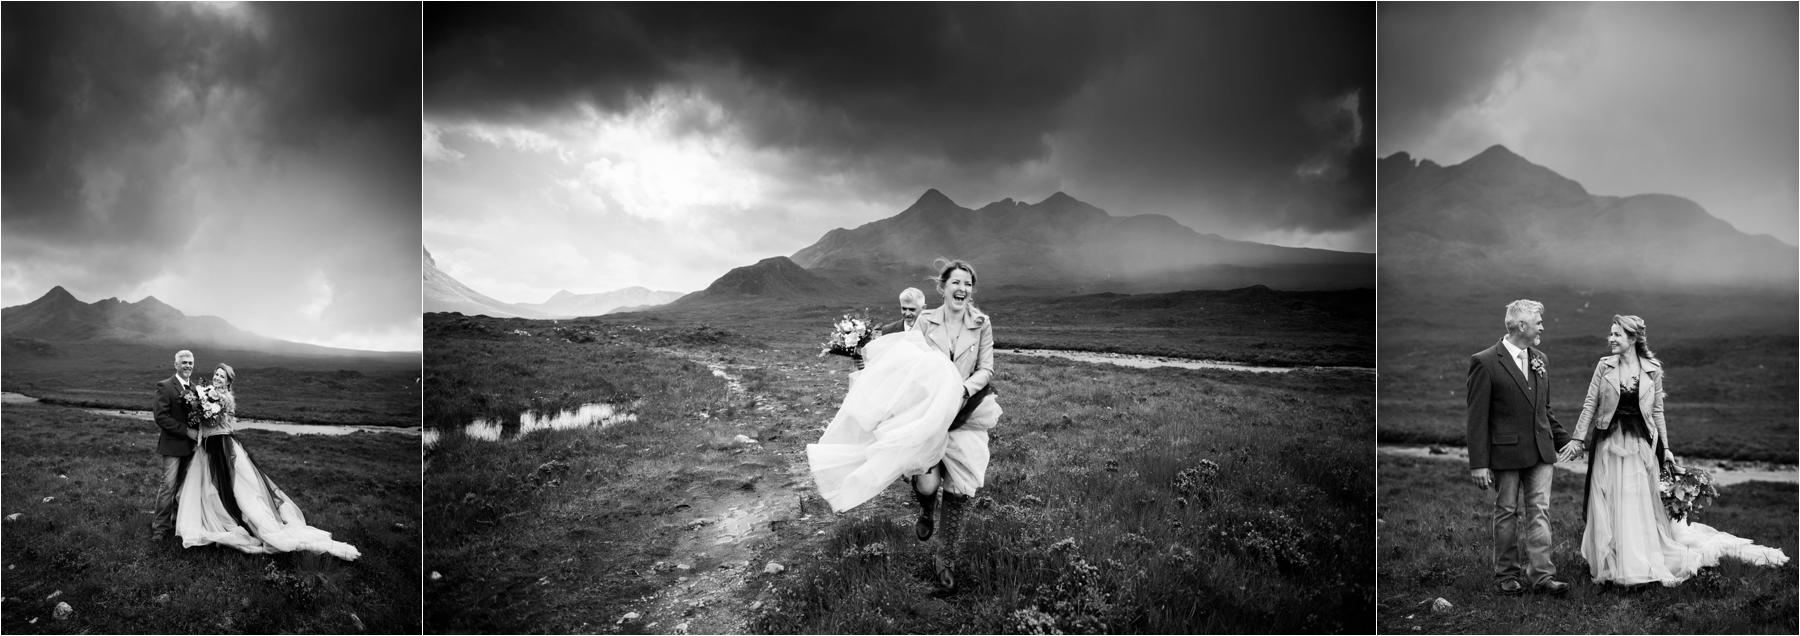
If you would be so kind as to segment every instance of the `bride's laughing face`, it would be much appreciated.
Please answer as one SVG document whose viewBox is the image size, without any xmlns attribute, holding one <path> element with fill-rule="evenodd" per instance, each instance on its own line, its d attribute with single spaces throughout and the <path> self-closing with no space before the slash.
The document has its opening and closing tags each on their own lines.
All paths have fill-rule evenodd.
<svg viewBox="0 0 1800 636">
<path fill-rule="evenodd" d="M 1612 324 L 1607 340 L 1610 353 L 1616 355 L 1624 353 L 1633 344 L 1631 339 L 1618 324 Z"/>
<path fill-rule="evenodd" d="M 212 384 L 217 387 L 223 388 L 227 385 L 228 381 L 227 375 L 223 369 L 217 369 L 212 376 Z"/>
<path fill-rule="evenodd" d="M 966 309 L 974 291 L 974 285 L 972 277 L 968 271 L 961 269 L 956 269 L 951 271 L 949 278 L 943 281 L 940 286 L 940 292 L 943 296 L 945 305 L 959 311 Z"/>
</svg>

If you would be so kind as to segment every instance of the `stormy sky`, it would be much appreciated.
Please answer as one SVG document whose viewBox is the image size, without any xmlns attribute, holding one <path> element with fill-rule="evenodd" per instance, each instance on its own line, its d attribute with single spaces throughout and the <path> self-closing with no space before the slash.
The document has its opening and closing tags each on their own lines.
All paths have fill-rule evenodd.
<svg viewBox="0 0 1800 636">
<path fill-rule="evenodd" d="M 1664 193 L 1687 197 L 1746 233 L 1770 235 L 1791 245 L 1797 243 L 1796 82 L 1796 5 L 1792 3 L 1457 3 L 1453 4 L 1383 4 L 1380 19 L 1380 105 L 1378 155 L 1402 151 L 1447 165 L 1458 163 L 1497 143 L 1583 184 L 1591 193 L 1609 195 Z"/>
<path fill-rule="evenodd" d="M 381 350 L 419 350 L 419 176 L 413 118 L 418 114 L 419 4 L 7 3 L 4 7 L 3 258 L 5 305 L 28 303 L 58 284 L 86 302 L 114 296 L 133 302 L 151 294 L 188 314 L 219 315 L 238 327 L 272 337 L 331 346 Z"/>
<path fill-rule="evenodd" d="M 1198 231 L 1275 244 L 1373 251 L 1374 6 L 1360 5 L 761 5 L 457 5 L 425 6 L 422 133 L 424 242 L 443 269 L 479 290 L 509 302 L 540 302 L 558 289 L 592 293 L 632 285 L 688 292 L 701 288 L 728 269 L 803 248 L 834 227 L 854 227 L 898 213 L 932 187 L 971 209 L 1007 197 L 1034 203 L 1060 190 L 1119 216 L 1163 213 Z"/>
</svg>

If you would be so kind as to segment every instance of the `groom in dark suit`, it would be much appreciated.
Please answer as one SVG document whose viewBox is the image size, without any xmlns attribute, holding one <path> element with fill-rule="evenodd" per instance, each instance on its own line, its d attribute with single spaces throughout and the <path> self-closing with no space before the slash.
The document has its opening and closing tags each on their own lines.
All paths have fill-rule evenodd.
<svg viewBox="0 0 1800 636">
<path fill-rule="evenodd" d="M 169 537 L 174 528 L 177 494 L 193 454 L 197 433 L 188 427 L 188 409 L 187 396 L 195 392 L 190 378 L 194 367 L 194 356 L 190 350 L 176 352 L 174 361 L 175 375 L 157 383 L 157 394 L 153 414 L 155 423 L 161 430 L 157 449 L 162 459 L 162 479 L 157 492 L 155 516 L 151 526 L 151 540 L 159 542 Z"/>
<path fill-rule="evenodd" d="M 1467 381 L 1467 441 L 1473 483 L 1484 490 L 1493 485 L 1497 493 L 1493 515 L 1493 554 L 1497 591 L 1508 596 L 1530 591 L 1558 594 L 1566 593 L 1570 585 L 1554 578 L 1555 567 L 1550 558 L 1552 538 L 1548 512 L 1553 474 L 1559 449 L 1570 441 L 1570 435 L 1560 426 L 1552 411 L 1547 384 L 1547 357 L 1535 348 L 1543 330 L 1543 304 L 1529 300 L 1517 300 L 1507 306 L 1505 316 L 1507 334 L 1499 343 L 1470 357 Z"/>
</svg>

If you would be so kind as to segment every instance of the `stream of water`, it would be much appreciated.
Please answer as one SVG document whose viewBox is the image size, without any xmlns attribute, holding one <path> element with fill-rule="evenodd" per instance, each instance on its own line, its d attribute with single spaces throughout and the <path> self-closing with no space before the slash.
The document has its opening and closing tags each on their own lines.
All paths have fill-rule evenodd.
<svg viewBox="0 0 1800 636">
<path fill-rule="evenodd" d="M 1190 369 L 1212 369 L 1259 373 L 1286 373 L 1304 369 L 1324 369 L 1373 371 L 1366 367 L 1280 367 L 1251 365 L 1232 362 L 1128 354 L 1048 349 L 995 349 L 996 353 L 1033 357 L 1055 357 L 1083 362 L 1141 368 L 1172 367 Z"/>
<path fill-rule="evenodd" d="M 1711 473 L 1715 484 L 1724 486 L 1754 481 L 1763 481 L 1794 484 L 1800 482 L 1800 473 L 1795 466 L 1768 462 L 1757 462 L 1681 457 L 1681 461 L 1685 464 L 1702 468 Z M 1466 462 L 1468 458 L 1466 448 L 1456 447 L 1407 445 L 1381 445 L 1379 449 L 1381 454 L 1449 461 Z M 1585 474 L 1587 466 L 1585 461 L 1557 463 L 1557 469 Z"/>
<path fill-rule="evenodd" d="M 238 420 L 234 426 L 241 429 L 269 430 L 291 434 L 343 435 L 358 432 L 385 433 L 411 435 L 421 435 L 421 427 L 398 427 L 306 424 L 269 420 L 243 418 Z M 100 415 L 123 417 L 147 421 L 153 421 L 153 412 L 146 410 L 87 408 L 80 407 L 66 407 Z M 13 405 L 41 404 L 38 399 L 27 395 L 9 392 L 0 393 L 0 404 Z"/>
</svg>

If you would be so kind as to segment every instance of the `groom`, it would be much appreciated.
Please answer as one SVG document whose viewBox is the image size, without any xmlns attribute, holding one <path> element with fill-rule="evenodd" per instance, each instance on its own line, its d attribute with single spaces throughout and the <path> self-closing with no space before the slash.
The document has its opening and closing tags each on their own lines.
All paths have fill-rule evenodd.
<svg viewBox="0 0 1800 636">
<path fill-rule="evenodd" d="M 190 378 L 195 365 L 192 351 L 183 350 L 176 353 L 174 363 L 175 375 L 157 383 L 157 394 L 153 413 L 155 422 L 161 430 L 158 449 L 162 459 L 162 479 L 157 492 L 155 516 L 151 528 L 151 540 L 156 543 L 167 539 L 173 531 L 178 489 L 184 478 L 193 454 L 197 433 L 188 427 L 188 404 L 186 398 L 195 391 Z"/>
<path fill-rule="evenodd" d="M 1529 300 L 1516 300 L 1505 308 L 1506 335 L 1499 343 L 1470 357 L 1467 381 L 1467 441 L 1472 481 L 1484 491 L 1492 485 L 1496 491 L 1492 530 L 1496 589 L 1502 595 L 1518 595 L 1528 590 L 1553 594 L 1566 594 L 1570 585 L 1554 578 L 1555 568 L 1550 556 L 1552 540 L 1548 511 L 1553 473 L 1559 449 L 1571 439 L 1552 413 L 1547 383 L 1547 357 L 1535 348 L 1543 330 L 1543 304 Z"/>
</svg>

